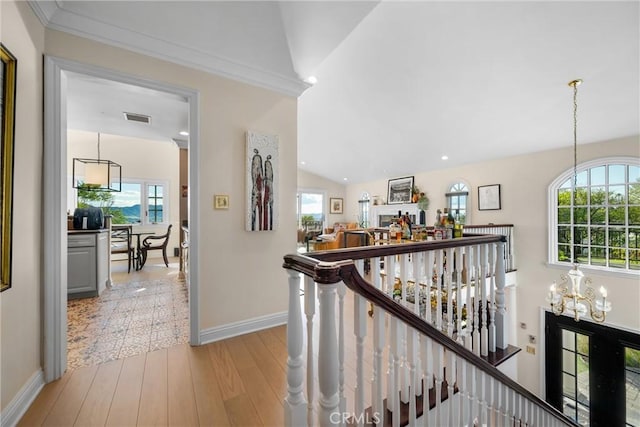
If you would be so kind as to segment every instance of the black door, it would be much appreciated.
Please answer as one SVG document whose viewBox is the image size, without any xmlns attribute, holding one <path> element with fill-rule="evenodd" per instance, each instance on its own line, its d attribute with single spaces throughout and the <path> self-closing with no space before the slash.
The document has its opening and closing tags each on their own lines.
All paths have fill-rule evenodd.
<svg viewBox="0 0 640 427">
<path fill-rule="evenodd" d="M 573 317 L 558 316 L 547 311 L 545 320 L 546 358 L 546 398 L 548 402 L 581 425 L 600 426 L 633 426 L 640 427 L 640 335 L 630 332 L 586 321 L 575 322 Z"/>
</svg>

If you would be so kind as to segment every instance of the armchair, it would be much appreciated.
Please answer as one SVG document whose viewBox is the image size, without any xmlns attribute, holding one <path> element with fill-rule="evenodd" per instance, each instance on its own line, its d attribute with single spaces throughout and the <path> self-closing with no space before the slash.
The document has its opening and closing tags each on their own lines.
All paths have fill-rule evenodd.
<svg viewBox="0 0 640 427">
<path fill-rule="evenodd" d="M 166 234 L 160 235 L 155 235 L 149 236 L 144 239 L 140 248 L 140 256 L 142 257 L 141 261 L 140 268 L 142 268 L 146 262 L 147 258 L 148 251 L 153 250 L 161 250 L 165 264 L 168 268 L 168 260 L 166 250 L 172 226 L 171 223 L 168 227 Z M 154 243 L 155 240 L 158 243 Z"/>
</svg>

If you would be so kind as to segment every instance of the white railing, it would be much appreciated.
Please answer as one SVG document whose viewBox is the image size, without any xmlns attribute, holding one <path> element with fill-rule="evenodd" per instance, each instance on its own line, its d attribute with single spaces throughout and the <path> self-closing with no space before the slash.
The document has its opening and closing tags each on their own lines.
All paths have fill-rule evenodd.
<svg viewBox="0 0 640 427">
<path fill-rule="evenodd" d="M 452 240 L 382 246 L 316 253 L 310 256 L 291 255 L 285 256 L 285 267 L 289 272 L 288 375 L 288 394 L 285 400 L 286 423 L 290 426 L 310 425 L 383 424 L 388 420 L 392 426 L 407 425 L 514 425 L 572 425 L 563 416 L 479 357 L 507 347 L 504 317 L 504 238 L 497 236 L 478 236 Z M 304 297 L 300 298 L 301 278 L 304 274 Z"/>
</svg>

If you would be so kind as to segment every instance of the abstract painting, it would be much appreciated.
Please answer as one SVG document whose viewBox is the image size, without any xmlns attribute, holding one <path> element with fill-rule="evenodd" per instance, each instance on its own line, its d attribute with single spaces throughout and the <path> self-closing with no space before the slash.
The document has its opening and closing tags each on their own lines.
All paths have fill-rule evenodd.
<svg viewBox="0 0 640 427">
<path fill-rule="evenodd" d="M 267 231 L 276 230 L 278 225 L 278 193 L 279 183 L 278 179 L 279 169 L 279 145 L 278 136 L 272 135 L 265 135 L 254 132 L 248 130 L 246 138 L 246 168 L 247 172 L 246 183 L 247 200 L 246 231 Z"/>
</svg>

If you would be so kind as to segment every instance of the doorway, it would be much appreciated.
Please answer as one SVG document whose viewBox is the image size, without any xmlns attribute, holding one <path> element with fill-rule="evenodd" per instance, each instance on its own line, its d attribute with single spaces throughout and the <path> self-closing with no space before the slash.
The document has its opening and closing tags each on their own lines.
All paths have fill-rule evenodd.
<svg viewBox="0 0 640 427">
<path fill-rule="evenodd" d="M 48 208 L 44 219 L 44 315 L 44 365 L 45 381 L 49 382 L 61 377 L 67 367 L 67 344 L 66 340 L 67 322 L 67 230 L 66 226 L 67 202 L 67 119 L 66 112 L 67 78 L 66 73 L 77 73 L 172 94 L 183 97 L 188 104 L 189 116 L 188 166 L 189 170 L 188 185 L 190 194 L 198 194 L 198 160 L 199 154 L 198 91 L 143 79 L 107 69 L 54 57 L 45 56 L 45 85 L 44 205 Z M 197 197 L 189 197 L 189 216 L 188 221 L 190 232 L 189 281 L 188 285 L 189 301 L 189 340 L 192 345 L 200 345 L 198 318 L 198 216 L 194 214 L 199 209 Z"/>
<path fill-rule="evenodd" d="M 570 316 L 557 316 L 550 312 L 545 312 L 545 370 L 546 398 L 548 402 L 580 425 L 587 426 L 640 426 L 640 334 L 582 320 L 578 323 Z"/>
</svg>

